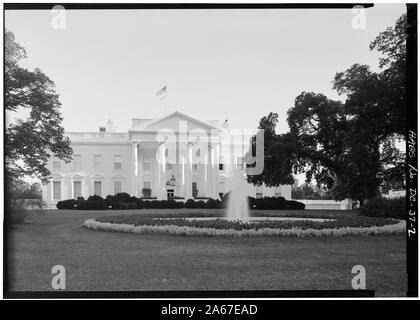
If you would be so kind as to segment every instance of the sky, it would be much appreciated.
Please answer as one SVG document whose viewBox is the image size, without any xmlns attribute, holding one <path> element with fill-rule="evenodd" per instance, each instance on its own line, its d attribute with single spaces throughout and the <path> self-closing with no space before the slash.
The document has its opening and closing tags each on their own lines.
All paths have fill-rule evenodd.
<svg viewBox="0 0 420 320">
<path fill-rule="evenodd" d="M 66 10 L 65 29 L 54 29 L 51 24 L 53 17 L 51 10 L 5 11 L 5 27 L 14 33 L 17 41 L 26 49 L 28 57 L 20 64 L 29 69 L 39 68 L 54 81 L 62 104 L 63 125 L 66 131 L 97 131 L 108 119 L 112 119 L 118 131 L 127 131 L 131 126 L 131 118 L 155 118 L 165 115 L 165 103 L 155 95 L 166 84 L 168 89 L 168 113 L 177 110 L 204 121 L 212 119 L 229 120 L 231 128 L 255 129 L 261 117 L 271 112 L 279 113 L 278 132 L 287 132 L 286 111 L 293 106 L 294 100 L 303 90 L 322 93 L 332 99 L 345 99 L 332 90 L 332 81 L 336 72 L 344 71 L 355 63 L 369 64 L 376 71 L 378 67 L 378 53 L 369 50 L 369 45 L 380 32 L 393 25 L 399 16 L 405 12 L 405 4 L 382 4 L 366 10 L 366 29 L 352 29 L 352 9 L 217 10 Z"/>
</svg>

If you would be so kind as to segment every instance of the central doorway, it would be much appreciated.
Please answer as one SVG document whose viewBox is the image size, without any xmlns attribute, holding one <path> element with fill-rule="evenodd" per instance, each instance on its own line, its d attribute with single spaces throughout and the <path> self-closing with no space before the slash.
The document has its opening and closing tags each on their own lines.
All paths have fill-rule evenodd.
<svg viewBox="0 0 420 320">
<path fill-rule="evenodd" d="M 167 189 L 167 200 L 170 200 L 174 198 L 174 189 Z"/>
</svg>

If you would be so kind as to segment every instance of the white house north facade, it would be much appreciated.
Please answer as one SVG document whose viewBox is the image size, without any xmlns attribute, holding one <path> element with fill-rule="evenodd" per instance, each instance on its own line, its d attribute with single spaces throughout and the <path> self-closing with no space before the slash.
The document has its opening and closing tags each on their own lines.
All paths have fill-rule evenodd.
<svg viewBox="0 0 420 320">
<path fill-rule="evenodd" d="M 233 169 L 245 170 L 244 157 L 249 148 L 249 138 L 254 133 L 231 130 L 226 121 L 201 121 L 177 111 L 163 117 L 155 119 L 132 119 L 132 128 L 125 133 L 114 132 L 112 122 L 108 122 L 106 127 L 102 127 L 96 132 L 67 132 L 73 151 L 73 159 L 69 164 L 52 156 L 48 166 L 52 174 L 51 181 L 43 186 L 43 199 L 49 207 L 54 207 L 57 202 L 61 200 L 97 195 L 104 197 L 121 192 L 148 199 L 204 199 L 209 198 L 218 199 L 229 190 L 229 176 Z M 249 195 L 258 198 L 266 196 L 280 196 L 291 200 L 291 185 L 281 185 L 277 187 L 256 186 L 249 184 Z"/>
</svg>

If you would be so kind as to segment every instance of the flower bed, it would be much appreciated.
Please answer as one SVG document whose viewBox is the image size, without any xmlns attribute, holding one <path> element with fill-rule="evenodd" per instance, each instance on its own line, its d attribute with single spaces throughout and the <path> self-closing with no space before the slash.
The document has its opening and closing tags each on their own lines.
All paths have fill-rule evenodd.
<svg viewBox="0 0 420 320">
<path fill-rule="evenodd" d="M 380 219 L 361 217 L 341 218 L 331 221 L 320 222 L 310 221 L 265 221 L 257 223 L 246 223 L 222 220 L 222 219 L 198 221 L 179 218 L 177 219 L 168 219 L 145 217 L 138 215 L 123 215 L 117 216 L 100 217 L 95 219 L 85 220 L 84 226 L 89 229 L 98 230 L 120 232 L 127 232 L 143 234 L 161 234 L 191 236 L 232 236 L 236 237 L 249 236 L 289 236 L 300 237 L 325 236 L 368 235 L 381 234 L 400 233 L 405 231 L 406 227 L 405 221 L 389 219 Z"/>
</svg>

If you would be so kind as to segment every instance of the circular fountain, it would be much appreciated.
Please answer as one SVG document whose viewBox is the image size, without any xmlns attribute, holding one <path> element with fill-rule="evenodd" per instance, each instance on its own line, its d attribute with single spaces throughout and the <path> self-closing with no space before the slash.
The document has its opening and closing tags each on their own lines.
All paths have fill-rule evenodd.
<svg viewBox="0 0 420 320">
<path fill-rule="evenodd" d="M 86 220 L 84 226 L 91 229 L 98 230 L 144 234 L 160 234 L 190 236 L 218 236 L 241 237 L 259 236 L 280 237 L 300 237 L 325 236 L 362 235 L 389 233 L 400 233 L 405 231 L 405 221 L 393 221 L 384 218 L 378 222 L 377 218 L 373 220 L 366 217 L 360 217 L 352 219 L 336 216 L 331 219 L 327 217 L 312 217 L 305 215 L 300 217 L 292 216 L 278 216 L 266 213 L 261 216 L 250 217 L 248 202 L 248 194 L 246 178 L 241 170 L 232 170 L 228 183 L 230 192 L 226 212 L 224 217 L 214 216 L 195 216 L 187 215 L 164 217 L 157 217 L 152 214 L 148 216 L 144 215 L 109 216 Z"/>
</svg>

